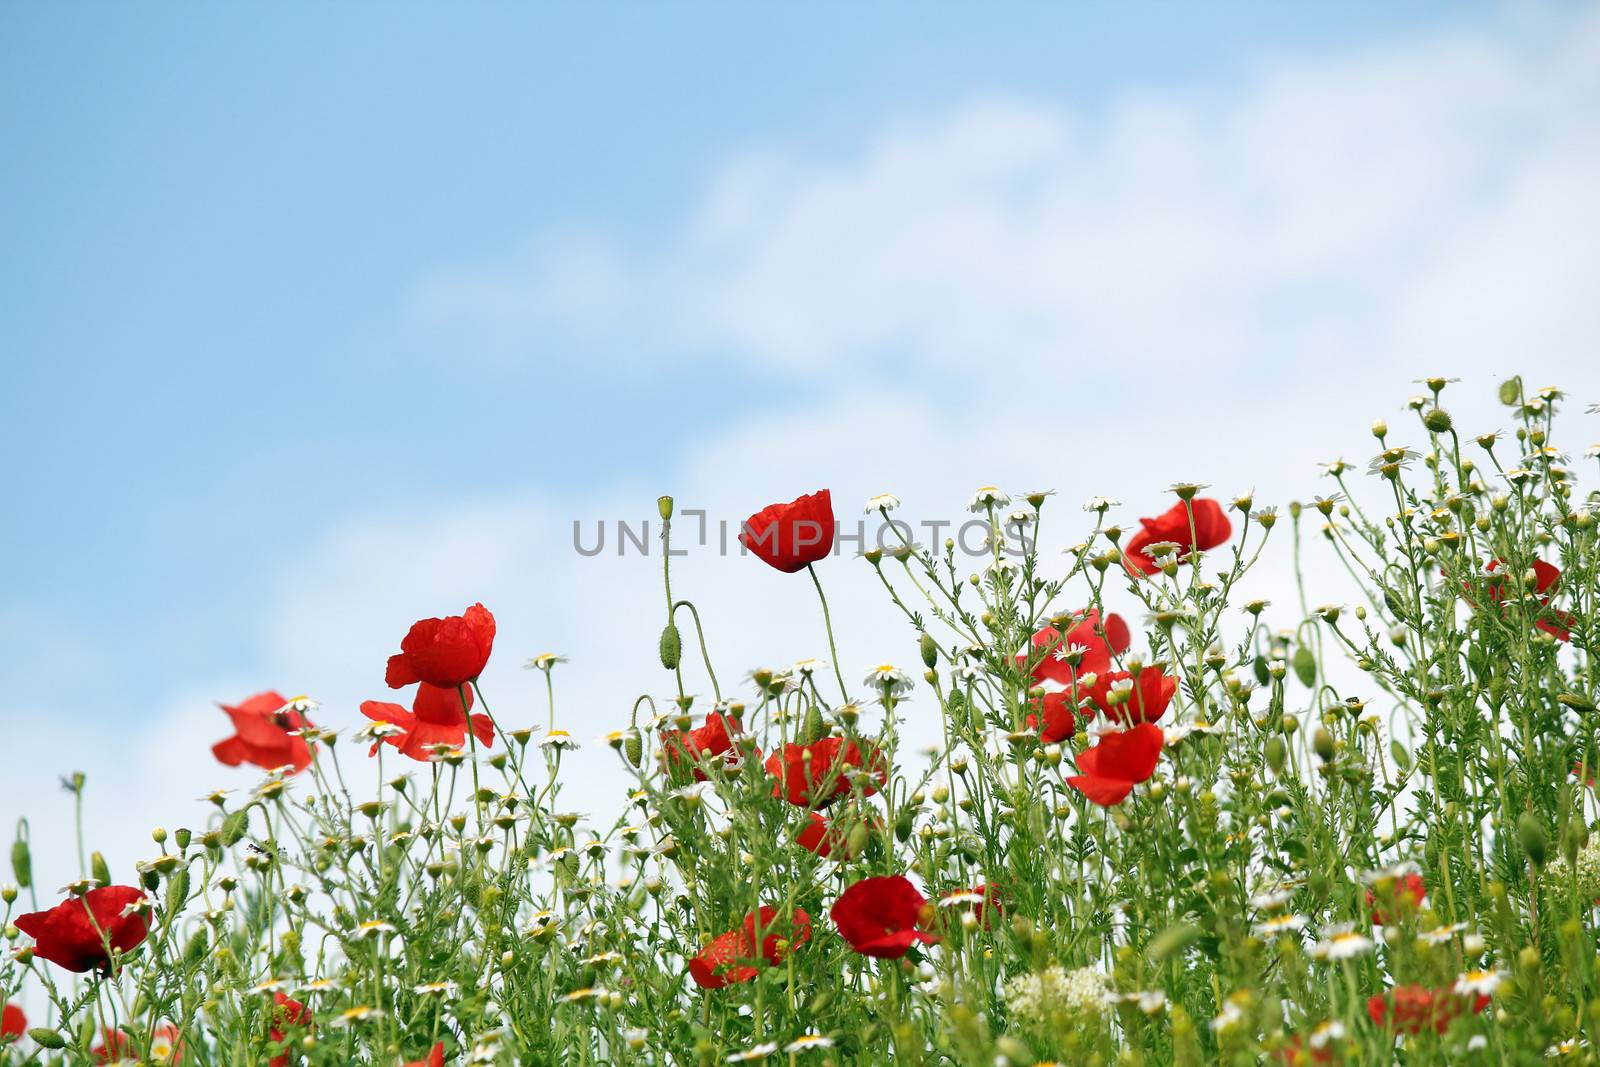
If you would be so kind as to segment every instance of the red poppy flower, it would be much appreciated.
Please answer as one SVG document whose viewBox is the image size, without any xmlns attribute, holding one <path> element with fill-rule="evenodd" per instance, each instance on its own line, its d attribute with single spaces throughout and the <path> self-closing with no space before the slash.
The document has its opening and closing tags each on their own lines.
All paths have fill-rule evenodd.
<svg viewBox="0 0 1600 1067">
<path fill-rule="evenodd" d="M 1075 625 L 1063 635 L 1053 627 L 1046 627 L 1033 634 L 1032 644 L 1041 658 L 1032 667 L 1031 673 L 1035 683 L 1052 682 L 1069 688 L 1078 677 L 1092 673 L 1097 675 L 1110 670 L 1113 657 L 1130 648 L 1131 634 L 1126 622 L 1116 613 L 1106 615 L 1102 632 L 1101 617 L 1097 610 L 1089 608 Z M 1025 662 L 1026 656 L 1018 656 L 1019 665 Z"/>
<path fill-rule="evenodd" d="M 1538 597 L 1541 607 L 1548 607 L 1553 591 L 1560 581 L 1562 574 L 1560 569 L 1540 559 L 1535 559 L 1532 566 L 1535 579 L 1535 593 Z M 1559 641 L 1566 642 L 1570 640 L 1570 628 L 1574 617 L 1569 612 L 1551 611 L 1548 618 L 1541 617 L 1534 623 L 1537 628 L 1552 635 Z M 1507 600 L 1506 582 L 1501 581 L 1489 582 L 1488 590 L 1491 602 L 1503 606 Z M 1486 569 L 1490 573 L 1494 573 L 1504 566 L 1504 560 L 1496 559 L 1490 562 Z"/>
<path fill-rule="evenodd" d="M 858 816 L 853 822 L 837 817 L 831 820 L 814 811 L 808 813 L 805 824 L 795 836 L 796 843 L 824 859 L 831 859 L 837 854 L 840 859 L 853 859 L 857 853 L 851 851 L 849 844 L 849 835 L 858 825 L 863 826 L 869 831 L 881 829 L 881 823 L 869 816 Z"/>
<path fill-rule="evenodd" d="M 127 1062 L 149 1063 L 175 1066 L 182 1063 L 180 1033 L 176 1026 L 168 1024 L 157 1027 L 148 1035 L 148 1046 L 145 1039 L 136 1037 L 120 1029 L 107 1028 L 103 1034 L 104 1043 L 94 1048 L 91 1053 L 98 1063 L 113 1064 Z M 149 1051 L 148 1059 L 143 1055 L 147 1046 Z"/>
<path fill-rule="evenodd" d="M 786 573 L 793 573 L 827 557 L 832 551 L 835 533 L 835 520 L 829 490 L 824 489 L 786 504 L 777 503 L 769 505 L 747 519 L 740 534 L 740 543 L 771 566 Z"/>
<path fill-rule="evenodd" d="M 1415 984 L 1393 987 L 1388 993 L 1373 995 L 1368 1002 L 1368 1014 L 1377 1026 L 1413 1035 L 1429 1028 L 1442 1033 L 1454 1019 L 1465 1012 L 1480 1013 L 1489 1005 L 1490 998 L 1482 995 L 1472 996 L 1457 993 L 1449 987 L 1434 989 Z"/>
<path fill-rule="evenodd" d="M 1042 651 L 1042 657 L 1030 670 L 1035 684 L 1061 687 L 1031 699 L 1033 711 L 1024 720 L 1027 727 L 1040 729 L 1040 739 L 1047 743 L 1060 742 L 1072 736 L 1077 726 L 1072 701 L 1073 687 L 1078 679 L 1097 678 L 1111 671 L 1113 655 L 1126 651 L 1131 639 L 1129 628 L 1117 614 L 1106 615 L 1103 627 L 1098 610 L 1091 609 L 1064 635 L 1051 626 L 1040 630 L 1031 637 L 1034 648 Z M 1026 662 L 1026 656 L 1018 656 L 1019 667 Z"/>
<path fill-rule="evenodd" d="M 433 746 L 444 744 L 459 748 L 466 740 L 468 712 L 475 700 L 469 686 L 447 689 L 423 683 L 418 688 L 410 712 L 397 704 L 367 700 L 360 705 L 361 714 L 372 720 L 391 723 L 405 729 L 405 734 L 389 736 L 372 745 L 369 755 L 377 752 L 380 743 L 388 743 L 399 749 L 402 754 L 419 761 L 430 760 Z M 471 714 L 470 719 L 473 734 L 481 744 L 492 747 L 494 735 L 492 720 L 485 714 Z"/>
<path fill-rule="evenodd" d="M 269 1038 L 276 1045 L 283 1045 L 288 1038 L 285 1029 L 296 1030 L 309 1027 L 312 1021 L 312 1014 L 302 1003 L 289 998 L 281 992 L 276 992 L 274 996 L 271 1027 L 269 1031 Z M 286 1052 L 269 1059 L 269 1067 L 288 1067 L 290 1057 Z"/>
<path fill-rule="evenodd" d="M 674 773 L 681 767 L 689 769 L 695 781 L 706 781 L 706 776 L 699 766 L 700 761 L 723 757 L 728 764 L 737 764 L 740 756 L 732 737 L 743 732 L 741 721 L 718 712 L 711 712 L 701 727 L 685 731 L 665 731 L 660 736 L 662 756 L 669 773 Z"/>
<path fill-rule="evenodd" d="M 810 939 L 810 918 L 802 909 L 795 909 L 786 929 L 778 929 L 775 921 L 778 911 L 771 907 L 762 907 L 759 911 L 748 914 L 740 928 L 718 935 L 688 962 L 690 977 L 700 988 L 717 989 L 751 980 L 759 973 L 757 962 L 761 961 L 774 966 L 779 965 L 792 949 Z"/>
<path fill-rule="evenodd" d="M 1127 725 L 1158 722 L 1176 693 L 1177 682 L 1155 667 L 1144 667 L 1136 674 L 1124 671 L 1108 672 L 1098 676 L 1088 695 L 1097 708 L 1112 720 Z M 1117 695 L 1126 692 L 1125 697 Z"/>
<path fill-rule="evenodd" d="M 1398 914 L 1403 914 L 1421 906 L 1426 899 L 1426 887 L 1420 874 L 1409 872 L 1388 880 L 1392 885 L 1383 885 L 1382 903 L 1393 906 Z M 1390 925 L 1391 917 L 1380 904 L 1379 897 L 1371 888 L 1366 893 L 1366 904 L 1370 912 L 1372 922 L 1376 925 Z"/>
<path fill-rule="evenodd" d="M 1141 519 L 1141 528 L 1128 542 L 1123 551 L 1125 565 L 1130 573 L 1148 575 L 1159 570 L 1155 560 L 1144 552 L 1150 545 L 1165 542 L 1181 545 L 1176 554 L 1179 559 L 1185 558 L 1193 551 L 1205 551 L 1229 541 L 1232 531 L 1231 524 L 1220 503 L 1213 499 L 1196 497 L 1186 504 L 1181 501 L 1158 517 Z M 1191 529 L 1190 505 L 1193 511 L 1193 524 Z"/>
<path fill-rule="evenodd" d="M 767 772 L 776 779 L 772 794 L 798 806 L 817 808 L 851 792 L 852 786 L 846 775 L 850 768 L 861 768 L 870 762 L 870 773 L 881 784 L 887 780 L 887 774 L 880 754 L 871 749 L 865 760 L 857 743 L 837 737 L 827 737 L 808 744 L 785 744 L 781 752 L 773 753 L 764 764 Z M 863 795 L 872 795 L 877 789 L 869 782 L 863 786 Z"/>
<path fill-rule="evenodd" d="M 750 953 L 742 931 L 729 931 L 714 938 L 689 961 L 688 970 L 695 984 L 702 988 L 714 990 L 753 979 L 758 972 L 748 961 Z"/>
<path fill-rule="evenodd" d="M 430 1051 L 426 1059 L 408 1063 L 404 1067 L 444 1067 L 444 1042 L 437 1042 Z"/>
<path fill-rule="evenodd" d="M 1046 693 L 1031 699 L 1032 712 L 1026 716 L 1025 725 L 1031 729 L 1039 729 L 1040 741 L 1047 743 L 1057 743 L 1073 736 L 1076 730 L 1076 718 L 1073 711 L 1071 694 L 1065 690 Z"/>
<path fill-rule="evenodd" d="M 18 1005 L 6 1003 L 0 1013 L 0 1045 L 19 1038 L 26 1032 L 27 1022 L 25 1014 Z"/>
<path fill-rule="evenodd" d="M 295 774 L 309 766 L 312 759 L 306 740 L 292 732 L 311 725 L 299 711 L 289 708 L 290 700 L 270 689 L 250 697 L 238 705 L 218 705 L 232 720 L 237 734 L 213 745 L 213 753 L 218 760 L 229 767 L 248 763 L 269 770 L 291 765 Z"/>
<path fill-rule="evenodd" d="M 401 651 L 388 659 L 386 682 L 392 689 L 422 682 L 450 690 L 477 679 L 489 659 L 496 631 L 494 617 L 480 602 L 470 607 L 460 616 L 424 619 L 414 623 L 401 643 Z"/>
<path fill-rule="evenodd" d="M 989 928 L 991 921 L 1003 912 L 999 892 L 994 886 L 982 883 L 970 889 L 960 889 L 948 891 L 941 895 L 941 907 L 958 909 L 964 906 L 976 918 L 985 929 Z"/>
<path fill-rule="evenodd" d="M 758 911 L 747 915 L 741 928 L 741 932 L 752 958 L 759 956 L 770 966 L 779 966 L 791 951 L 811 938 L 811 923 L 809 915 L 802 909 L 794 909 L 787 926 L 777 923 L 778 909 L 764 905 Z"/>
<path fill-rule="evenodd" d="M 113 885 L 93 889 L 80 898 L 71 898 L 46 911 L 25 914 L 16 918 L 15 926 L 35 939 L 34 954 L 68 970 L 79 973 L 94 970 L 109 974 L 111 963 L 105 943 L 118 953 L 126 953 L 144 941 L 150 930 L 144 907 L 145 895 L 141 889 L 127 886 Z"/>
<path fill-rule="evenodd" d="M 921 929 L 929 917 L 927 901 L 907 878 L 896 876 L 867 878 L 850 885 L 833 904 L 830 913 L 842 936 L 856 953 L 879 958 L 899 958 L 905 955 L 915 943 L 937 943 L 940 938 Z"/>
<path fill-rule="evenodd" d="M 1079 753 L 1076 760 L 1079 774 L 1066 778 L 1067 783 L 1098 805 L 1112 806 L 1126 799 L 1135 785 L 1147 780 L 1153 775 L 1164 741 L 1163 731 L 1153 724 L 1141 723 L 1125 731 L 1104 735 L 1097 744 Z"/>
</svg>

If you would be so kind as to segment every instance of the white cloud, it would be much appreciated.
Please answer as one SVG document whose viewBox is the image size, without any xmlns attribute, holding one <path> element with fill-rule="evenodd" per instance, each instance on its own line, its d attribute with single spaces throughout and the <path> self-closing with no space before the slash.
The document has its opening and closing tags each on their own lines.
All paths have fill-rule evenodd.
<svg viewBox="0 0 1600 1067">
<path fill-rule="evenodd" d="M 1600 183 L 1600 14 L 1516 8 L 1467 30 L 1315 60 L 1273 61 L 1229 92 L 1153 91 L 1127 94 L 1094 114 L 1060 101 L 982 99 L 947 115 L 898 121 L 852 152 L 820 158 L 796 147 L 768 146 L 723 166 L 695 211 L 662 248 L 589 237 L 577 257 L 564 237 L 529 272 L 445 274 L 421 286 L 419 301 L 431 326 L 510 339 L 520 327 L 514 316 L 483 313 L 484 304 L 537 308 L 539 330 L 555 325 L 629 349 L 640 339 L 816 374 L 913 366 L 967 379 L 1012 368 L 1056 382 L 1110 382 L 1181 364 L 1243 369 L 1276 360 L 1335 359 L 1358 369 L 1441 362 L 1466 371 L 1588 351 L 1600 327 L 1588 290 L 1600 279 L 1594 187 Z"/>
</svg>

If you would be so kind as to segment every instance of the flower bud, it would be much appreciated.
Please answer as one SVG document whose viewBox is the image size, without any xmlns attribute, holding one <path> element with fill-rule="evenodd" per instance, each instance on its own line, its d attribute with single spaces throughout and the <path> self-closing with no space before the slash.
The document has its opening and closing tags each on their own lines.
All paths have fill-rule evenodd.
<svg viewBox="0 0 1600 1067">
<path fill-rule="evenodd" d="M 658 498 L 658 513 L 663 521 L 670 521 L 673 515 L 674 507 L 674 499 L 669 495 L 663 495 Z"/>
<path fill-rule="evenodd" d="M 659 644 L 659 652 L 660 660 L 664 668 L 671 670 L 677 669 L 681 661 L 681 638 L 675 623 L 669 621 L 661 633 Z"/>
</svg>

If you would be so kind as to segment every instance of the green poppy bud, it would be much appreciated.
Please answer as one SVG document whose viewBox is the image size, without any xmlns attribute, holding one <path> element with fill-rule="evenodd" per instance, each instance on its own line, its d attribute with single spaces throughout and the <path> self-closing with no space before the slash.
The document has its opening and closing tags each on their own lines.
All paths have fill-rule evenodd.
<svg viewBox="0 0 1600 1067">
<path fill-rule="evenodd" d="M 1536 868 L 1543 869 L 1547 858 L 1547 841 L 1544 828 L 1538 819 L 1530 812 L 1524 812 L 1517 822 L 1518 841 L 1523 850 Z"/>
<path fill-rule="evenodd" d="M 31 854 L 28 843 L 19 837 L 12 845 L 11 857 L 14 879 L 20 888 L 28 888 L 32 885 L 31 872 Z"/>
<path fill-rule="evenodd" d="M 1268 765 L 1274 775 L 1278 776 L 1282 774 L 1286 763 L 1287 748 L 1282 736 L 1275 734 L 1268 738 L 1265 748 L 1265 756 Z"/>
<path fill-rule="evenodd" d="M 660 661 L 665 669 L 676 670 L 681 661 L 681 638 L 678 630 L 674 623 L 669 622 L 662 632 L 659 644 Z"/>
</svg>

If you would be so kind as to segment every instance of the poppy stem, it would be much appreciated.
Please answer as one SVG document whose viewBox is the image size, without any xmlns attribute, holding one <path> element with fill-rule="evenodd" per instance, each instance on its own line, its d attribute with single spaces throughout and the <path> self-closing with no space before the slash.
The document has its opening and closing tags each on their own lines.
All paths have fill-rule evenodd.
<svg viewBox="0 0 1600 1067">
<path fill-rule="evenodd" d="M 849 703 L 850 697 L 840 669 L 835 641 L 828 604 L 819 579 L 812 564 L 807 564 L 806 568 L 812 579 L 820 600 L 827 634 L 832 662 L 844 702 Z"/>
</svg>

